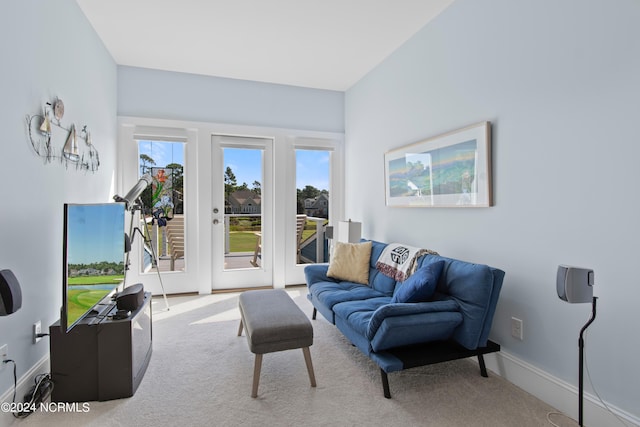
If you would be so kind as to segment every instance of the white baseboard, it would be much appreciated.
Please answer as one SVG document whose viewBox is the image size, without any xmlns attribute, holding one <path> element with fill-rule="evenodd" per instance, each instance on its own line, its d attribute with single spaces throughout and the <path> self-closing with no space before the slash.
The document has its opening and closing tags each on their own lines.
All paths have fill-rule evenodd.
<svg viewBox="0 0 640 427">
<path fill-rule="evenodd" d="M 49 363 L 49 356 L 47 354 L 33 366 L 21 377 L 17 380 L 16 395 L 16 402 L 22 402 L 24 396 L 35 383 L 36 376 L 50 372 Z M 4 427 L 8 427 L 13 425 L 17 426 L 20 420 L 16 418 L 9 412 L 0 411 L 0 426 Z M 0 402 L 12 402 L 14 389 L 12 386 L 4 395 L 0 396 Z M 11 376 L 13 376 L 13 366 L 8 364 L 7 370 L 11 369 Z"/>
<path fill-rule="evenodd" d="M 578 418 L 578 388 L 553 376 L 546 372 L 504 351 L 484 355 L 485 363 L 488 369 L 560 411 L 577 421 Z M 640 427 L 640 418 L 607 403 L 607 407 L 595 396 L 584 392 L 583 419 L 584 425 L 588 427 L 607 426 L 623 426 L 625 422 L 628 427 Z"/>
</svg>

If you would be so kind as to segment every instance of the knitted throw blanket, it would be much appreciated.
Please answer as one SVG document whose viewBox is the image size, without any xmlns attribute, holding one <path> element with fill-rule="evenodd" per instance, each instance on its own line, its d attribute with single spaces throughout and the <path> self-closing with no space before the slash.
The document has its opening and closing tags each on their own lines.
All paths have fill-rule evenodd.
<svg viewBox="0 0 640 427">
<path fill-rule="evenodd" d="M 396 243 L 392 243 L 387 245 L 376 262 L 376 267 L 381 273 L 398 281 L 404 281 L 417 270 L 417 259 L 424 254 L 429 254 L 438 255 L 437 252 L 427 249 L 422 249 Z"/>
</svg>

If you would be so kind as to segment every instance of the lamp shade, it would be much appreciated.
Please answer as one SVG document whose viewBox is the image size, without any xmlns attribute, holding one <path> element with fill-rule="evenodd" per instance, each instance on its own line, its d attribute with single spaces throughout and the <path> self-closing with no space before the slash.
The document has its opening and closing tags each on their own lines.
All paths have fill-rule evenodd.
<svg viewBox="0 0 640 427">
<path fill-rule="evenodd" d="M 359 243 L 361 239 L 361 232 L 362 224 L 359 222 L 350 221 L 342 221 L 338 222 L 337 229 L 337 234 L 336 241 L 344 243 Z"/>
</svg>

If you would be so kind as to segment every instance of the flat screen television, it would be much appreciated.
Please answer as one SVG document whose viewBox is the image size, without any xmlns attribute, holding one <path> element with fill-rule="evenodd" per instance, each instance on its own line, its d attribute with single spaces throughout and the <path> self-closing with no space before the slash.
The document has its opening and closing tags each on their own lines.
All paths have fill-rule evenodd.
<svg viewBox="0 0 640 427">
<path fill-rule="evenodd" d="M 125 207 L 124 203 L 105 203 L 101 204 L 64 204 L 63 261 L 63 302 L 60 323 L 62 330 L 68 332 L 84 318 L 97 314 L 96 306 L 113 293 L 123 283 L 125 270 L 124 261 L 125 234 L 124 227 Z"/>
</svg>

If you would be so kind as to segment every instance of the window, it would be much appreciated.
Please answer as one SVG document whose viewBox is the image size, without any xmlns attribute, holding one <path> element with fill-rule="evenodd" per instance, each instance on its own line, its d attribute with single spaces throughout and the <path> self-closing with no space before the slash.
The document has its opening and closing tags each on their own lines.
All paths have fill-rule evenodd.
<svg viewBox="0 0 640 427">
<path fill-rule="evenodd" d="M 328 261 L 328 246 L 325 231 L 326 227 L 329 222 L 330 189 L 330 171 L 331 151 L 318 149 L 296 149 L 296 192 L 298 225 L 303 228 L 298 230 L 298 241 L 297 264 L 303 264 L 324 262 Z M 304 223 L 300 224 L 301 218 L 304 218 Z"/>
<path fill-rule="evenodd" d="M 263 147 L 255 147 L 238 145 L 222 147 L 224 176 L 225 206 L 225 270 L 253 268 L 263 267 L 263 248 L 266 248 L 263 230 L 262 193 L 263 187 Z M 250 261 L 245 262 L 241 259 L 246 258 Z M 228 141 L 233 139 L 227 136 Z"/>
<path fill-rule="evenodd" d="M 185 229 L 184 210 L 185 206 L 184 187 L 184 158 L 185 144 L 181 142 L 138 140 L 139 164 L 139 176 L 149 174 L 152 178 L 152 184 L 145 189 L 140 198 L 142 202 L 142 211 L 140 228 L 143 232 L 145 237 L 144 254 L 141 268 L 143 272 L 156 271 L 185 271 Z"/>
</svg>

